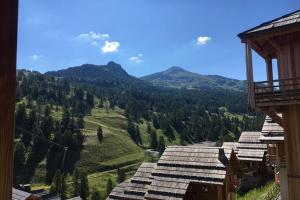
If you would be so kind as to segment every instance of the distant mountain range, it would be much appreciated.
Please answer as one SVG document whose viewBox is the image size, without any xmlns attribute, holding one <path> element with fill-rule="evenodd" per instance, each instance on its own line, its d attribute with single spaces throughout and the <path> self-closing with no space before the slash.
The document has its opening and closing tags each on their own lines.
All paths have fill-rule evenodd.
<svg viewBox="0 0 300 200">
<path fill-rule="evenodd" d="M 179 67 L 172 67 L 164 71 L 141 77 L 142 80 L 148 81 L 157 86 L 169 87 L 178 88 L 197 89 L 206 88 L 220 88 L 229 89 L 246 92 L 246 81 L 236 80 L 237 79 L 232 79 L 217 75 L 203 75 L 191 72 Z"/>
<path fill-rule="evenodd" d="M 106 83 L 112 82 L 118 84 L 127 84 L 131 85 L 138 84 L 146 84 L 148 82 L 156 86 L 175 88 L 197 89 L 206 88 L 220 88 L 233 90 L 240 91 L 246 91 L 246 81 L 239 80 L 227 78 L 222 76 L 214 75 L 203 75 L 191 72 L 179 67 L 172 67 L 164 71 L 156 73 L 139 78 L 134 77 L 128 74 L 120 65 L 112 61 L 105 65 L 84 64 L 80 66 L 72 67 L 66 69 L 55 71 L 47 72 L 46 74 L 60 77 L 81 79 L 80 80 L 92 82 L 108 82 Z"/>
</svg>

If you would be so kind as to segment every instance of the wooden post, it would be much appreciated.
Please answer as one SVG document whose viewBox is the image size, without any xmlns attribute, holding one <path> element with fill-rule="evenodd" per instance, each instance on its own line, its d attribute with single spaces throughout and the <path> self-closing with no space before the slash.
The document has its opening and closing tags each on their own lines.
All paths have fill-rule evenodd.
<svg viewBox="0 0 300 200">
<path fill-rule="evenodd" d="M 245 43 L 246 53 L 246 59 L 247 73 L 248 91 L 248 101 L 250 108 L 251 111 L 254 111 L 255 107 L 254 85 L 253 74 L 252 57 L 252 53 L 251 48 L 249 42 L 247 42 Z"/>
<path fill-rule="evenodd" d="M 0 3 L 0 200 L 8 200 L 12 199 L 13 173 L 13 154 L 14 132 L 14 128 L 15 120 L 14 122 L 15 100 L 16 74 L 16 61 L 17 27 L 18 5 L 18 0 L 2 0 Z"/>
<path fill-rule="evenodd" d="M 283 112 L 284 127 L 285 137 L 285 149 L 287 160 L 287 174 L 288 192 L 290 200 L 296 200 L 300 199 L 300 191 L 299 193 L 300 185 L 300 130 L 300 105 L 293 105 L 291 106 L 287 106 Z"/>
<path fill-rule="evenodd" d="M 266 59 L 265 58 L 267 70 L 267 74 L 268 86 L 270 87 L 269 90 L 272 91 L 273 91 L 274 87 L 273 89 L 273 71 L 272 60 L 270 57 Z"/>
</svg>

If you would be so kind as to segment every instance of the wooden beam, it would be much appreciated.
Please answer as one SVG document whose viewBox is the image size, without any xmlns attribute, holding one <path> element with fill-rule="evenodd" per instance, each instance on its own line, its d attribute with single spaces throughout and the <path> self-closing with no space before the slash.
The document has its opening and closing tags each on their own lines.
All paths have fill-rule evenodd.
<svg viewBox="0 0 300 200">
<path fill-rule="evenodd" d="M 269 44 L 275 49 L 277 50 L 275 51 L 281 52 L 281 48 L 280 45 L 277 44 L 273 39 L 269 38 L 266 39 Z"/>
<path fill-rule="evenodd" d="M 272 92 L 273 90 L 273 86 L 272 88 L 273 84 L 273 69 L 272 62 L 272 58 L 268 57 L 266 60 L 265 58 L 267 71 L 267 75 L 268 87 L 269 85 Z"/>
<path fill-rule="evenodd" d="M 248 97 L 249 109 L 252 111 L 256 110 L 255 109 L 255 104 L 254 87 L 253 73 L 252 58 L 252 54 L 251 47 L 249 42 L 247 42 L 246 44 L 245 42 L 246 56 L 247 75 L 248 91 Z"/>
<path fill-rule="evenodd" d="M 282 118 L 278 115 L 277 114 L 275 111 L 270 109 L 271 110 L 266 110 L 267 115 L 269 115 L 272 119 L 273 120 L 281 126 L 284 127 L 284 124 Z"/>
<path fill-rule="evenodd" d="M 12 199 L 13 173 L 13 153 L 14 131 L 15 92 L 16 82 L 16 59 L 17 37 L 17 29 L 18 7 L 18 0 L 2 0 L 0 3 L 0 69 L 0 200 L 8 200 Z"/>
</svg>

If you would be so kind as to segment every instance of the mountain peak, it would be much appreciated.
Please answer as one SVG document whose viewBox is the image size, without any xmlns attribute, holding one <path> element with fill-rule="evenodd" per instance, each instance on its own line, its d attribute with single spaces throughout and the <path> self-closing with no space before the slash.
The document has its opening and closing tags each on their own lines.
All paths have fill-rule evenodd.
<svg viewBox="0 0 300 200">
<path fill-rule="evenodd" d="M 175 72 L 180 71 L 185 72 L 186 70 L 180 67 L 176 66 L 173 66 L 169 68 L 164 72 Z"/>
</svg>

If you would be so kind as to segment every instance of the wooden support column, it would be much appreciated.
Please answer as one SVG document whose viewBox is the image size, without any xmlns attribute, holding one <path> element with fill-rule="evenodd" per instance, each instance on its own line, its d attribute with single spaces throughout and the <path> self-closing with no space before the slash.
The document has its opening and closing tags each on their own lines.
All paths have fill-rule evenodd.
<svg viewBox="0 0 300 200">
<path fill-rule="evenodd" d="M 15 93 L 16 81 L 16 64 L 17 30 L 18 2 L 18 0 L 2 0 L 0 3 L 0 200 L 8 200 L 12 199 L 13 171 L 13 154 L 14 132 Z"/>
<path fill-rule="evenodd" d="M 247 42 L 245 43 L 246 53 L 246 58 L 247 74 L 248 92 L 248 102 L 250 107 L 249 107 L 251 111 L 254 111 L 255 107 L 254 85 L 253 74 L 252 56 L 252 54 L 251 47 L 249 42 Z"/>
<path fill-rule="evenodd" d="M 300 105 L 293 105 L 291 106 L 287 106 L 283 112 L 284 127 L 285 137 L 285 149 L 287 160 L 287 174 L 288 192 L 290 200 L 296 200 L 300 199 L 300 191 L 299 193 L 300 185 L 300 130 Z"/>
<path fill-rule="evenodd" d="M 267 74 L 268 86 L 270 87 L 269 90 L 272 91 L 273 91 L 273 71 L 272 60 L 270 57 L 266 59 L 265 58 L 267 70 Z"/>
</svg>

